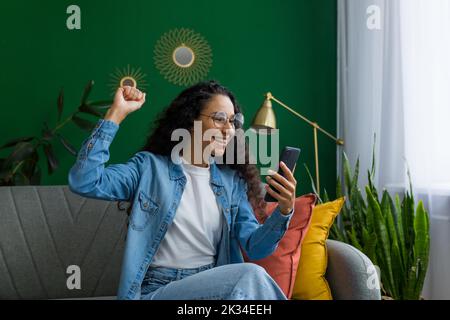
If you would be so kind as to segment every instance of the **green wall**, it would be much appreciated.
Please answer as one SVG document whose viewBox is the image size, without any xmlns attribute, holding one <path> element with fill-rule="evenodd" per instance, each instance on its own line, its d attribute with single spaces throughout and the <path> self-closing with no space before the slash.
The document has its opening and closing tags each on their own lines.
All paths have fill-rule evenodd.
<svg viewBox="0 0 450 320">
<path fill-rule="evenodd" d="M 243 108 L 248 125 L 260 104 L 266 91 L 270 91 L 281 100 L 331 132 L 336 131 L 336 0 L 257 0 L 197 1 L 175 0 L 158 1 L 138 0 L 124 2 L 115 0 L 41 1 L 0 1 L 0 90 L 1 94 L 0 145 L 12 138 L 37 134 L 46 120 L 53 126 L 56 120 L 56 98 L 61 87 L 66 91 L 64 115 L 68 116 L 77 106 L 84 86 L 90 78 L 96 82 L 91 98 L 100 99 L 110 98 L 109 75 L 117 67 L 121 68 L 128 64 L 142 68 L 147 75 L 148 88 L 147 103 L 139 112 L 130 115 L 122 125 L 111 147 L 111 163 L 124 162 L 142 146 L 154 116 L 183 89 L 164 80 L 153 64 L 153 50 L 156 42 L 162 34 L 174 28 L 190 28 L 202 34 L 208 41 L 213 51 L 213 65 L 207 78 L 217 79 L 234 92 Z M 302 163 L 314 169 L 312 129 L 274 103 L 280 129 L 281 145 L 291 145 L 303 148 L 296 175 L 299 182 L 298 194 L 312 191 Z M 322 186 L 331 191 L 335 188 L 336 165 L 335 158 L 336 145 L 322 134 L 319 139 L 321 178 Z M 43 185 L 67 184 L 67 173 L 75 159 L 56 141 L 54 147 L 61 166 L 51 177 L 47 173 L 46 163 L 42 162 Z M 82 30 L 71 30 L 66 29 L 66 7 L 75 3 L 81 7 Z M 78 148 L 88 134 L 71 123 L 64 128 L 62 133 Z"/>
</svg>

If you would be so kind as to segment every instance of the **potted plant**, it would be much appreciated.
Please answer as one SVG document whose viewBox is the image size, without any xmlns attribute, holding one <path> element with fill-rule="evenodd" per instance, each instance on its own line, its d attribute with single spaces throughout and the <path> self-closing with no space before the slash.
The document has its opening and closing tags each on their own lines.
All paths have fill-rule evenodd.
<svg viewBox="0 0 450 320">
<path fill-rule="evenodd" d="M 53 141 L 56 140 L 63 145 L 68 152 L 75 156 L 78 154 L 76 150 L 61 133 L 61 130 L 67 123 L 72 122 L 82 129 L 90 132 L 96 124 L 79 116 L 81 114 L 89 114 L 98 117 L 103 117 L 105 112 L 101 109 L 109 108 L 111 101 L 101 101 L 91 102 L 87 100 L 94 84 L 92 80 L 85 86 L 80 103 L 80 104 L 75 112 L 65 119 L 61 120 L 64 104 L 64 92 L 61 88 L 57 101 L 58 123 L 51 129 L 45 121 L 40 135 L 16 138 L 3 144 L 0 149 L 11 149 L 10 153 L 5 157 L 0 159 L 0 186 L 25 185 L 39 185 L 41 182 L 41 170 L 39 166 L 39 157 L 38 150 L 41 148 L 46 157 L 46 161 L 49 175 L 51 174 L 58 168 L 59 164 L 58 160 L 53 150 Z"/>
<path fill-rule="evenodd" d="M 330 238 L 350 244 L 364 253 L 380 268 L 381 276 L 381 288 L 384 299 L 416 300 L 420 299 L 429 260 L 430 237 L 429 228 L 429 216 L 421 200 L 415 207 L 410 173 L 408 169 L 409 189 L 402 195 L 397 194 L 392 197 L 387 190 L 383 190 L 380 194 L 372 182 L 375 172 L 375 153 L 373 153 L 371 171 L 368 170 L 368 184 L 364 188 L 365 196 L 358 185 L 359 165 L 359 158 L 352 172 L 347 156 L 343 152 L 343 184 L 338 177 L 336 187 L 336 197 L 346 196 L 346 201 L 341 213 L 339 221 L 333 225 L 330 234 Z M 323 199 L 319 198 L 319 202 L 328 202 L 329 198 L 325 189 Z M 315 189 L 314 182 L 308 169 L 306 168 L 315 193 L 319 195 Z"/>
</svg>

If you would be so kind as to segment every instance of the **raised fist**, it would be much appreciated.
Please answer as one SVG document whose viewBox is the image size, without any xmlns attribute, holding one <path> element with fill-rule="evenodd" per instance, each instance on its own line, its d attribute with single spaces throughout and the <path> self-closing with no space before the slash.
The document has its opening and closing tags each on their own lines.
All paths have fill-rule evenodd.
<svg viewBox="0 0 450 320">
<path fill-rule="evenodd" d="M 136 88 L 128 86 L 118 88 L 115 94 L 113 103 L 107 113 L 105 119 L 114 121 L 119 124 L 127 115 L 141 108 L 145 102 L 146 94 L 142 92 Z"/>
</svg>

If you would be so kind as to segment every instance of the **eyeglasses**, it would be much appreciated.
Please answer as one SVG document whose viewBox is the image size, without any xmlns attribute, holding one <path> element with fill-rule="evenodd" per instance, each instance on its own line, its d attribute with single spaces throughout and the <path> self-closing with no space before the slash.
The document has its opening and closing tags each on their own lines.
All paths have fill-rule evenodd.
<svg viewBox="0 0 450 320">
<path fill-rule="evenodd" d="M 242 113 L 237 113 L 233 115 L 229 118 L 228 117 L 226 113 L 222 111 L 218 111 L 220 112 L 215 112 L 209 115 L 205 114 L 199 114 L 201 115 L 212 118 L 212 119 L 214 123 L 217 128 L 223 128 L 226 124 L 228 122 L 235 128 L 242 128 L 244 123 L 244 117 Z"/>
</svg>

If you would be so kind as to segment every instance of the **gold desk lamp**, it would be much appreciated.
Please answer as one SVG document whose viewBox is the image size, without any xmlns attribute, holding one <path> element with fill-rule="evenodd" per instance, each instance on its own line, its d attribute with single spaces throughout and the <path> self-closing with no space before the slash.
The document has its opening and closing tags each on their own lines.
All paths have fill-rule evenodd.
<svg viewBox="0 0 450 320">
<path fill-rule="evenodd" d="M 323 129 L 316 123 L 311 121 L 305 117 L 289 107 L 277 99 L 269 92 L 265 96 L 265 100 L 256 114 L 251 127 L 257 132 L 261 129 L 268 129 L 269 135 L 271 129 L 276 129 L 276 117 L 274 111 L 272 107 L 272 100 L 276 102 L 295 115 L 313 127 L 314 137 L 315 158 L 316 180 L 316 185 L 317 191 L 320 195 L 319 163 L 318 158 L 318 148 L 317 131 L 319 130 L 327 136 L 335 141 L 339 145 L 344 145 L 344 141 L 335 137 Z"/>
</svg>

